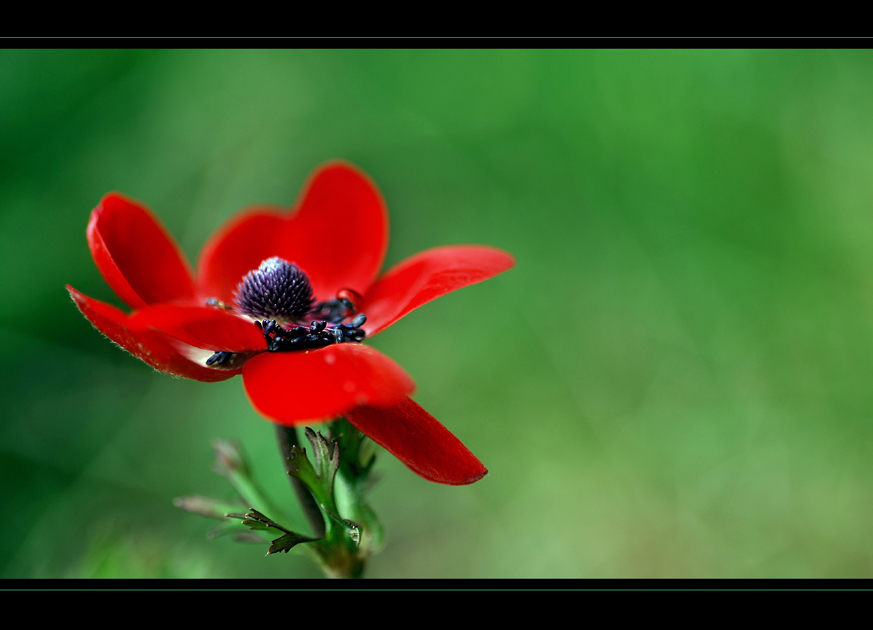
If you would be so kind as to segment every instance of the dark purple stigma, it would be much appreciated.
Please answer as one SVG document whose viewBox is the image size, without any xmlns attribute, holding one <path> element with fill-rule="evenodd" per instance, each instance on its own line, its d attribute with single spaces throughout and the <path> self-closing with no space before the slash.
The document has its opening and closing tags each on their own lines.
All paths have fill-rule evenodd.
<svg viewBox="0 0 873 630">
<path fill-rule="evenodd" d="M 299 321 L 309 313 L 314 303 L 313 291 L 308 277 L 299 267 L 280 258 L 274 257 L 262 262 L 257 270 L 250 271 L 237 286 L 234 296 L 239 311 L 258 320 L 275 320 L 281 323 L 289 323 Z"/>
</svg>

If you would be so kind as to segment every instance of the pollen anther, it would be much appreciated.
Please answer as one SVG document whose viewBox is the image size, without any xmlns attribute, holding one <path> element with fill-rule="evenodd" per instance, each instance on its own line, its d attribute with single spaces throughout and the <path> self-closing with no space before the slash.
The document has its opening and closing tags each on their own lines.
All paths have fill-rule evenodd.
<svg viewBox="0 0 873 630">
<path fill-rule="evenodd" d="M 335 344 L 350 342 L 360 343 L 367 333 L 360 327 L 366 322 L 366 315 L 358 314 L 350 324 L 342 324 L 330 325 L 326 320 L 312 321 L 309 326 L 293 326 L 289 328 L 283 328 L 275 320 L 255 322 L 256 326 L 261 330 L 267 342 L 269 352 L 278 352 L 315 349 Z"/>
</svg>

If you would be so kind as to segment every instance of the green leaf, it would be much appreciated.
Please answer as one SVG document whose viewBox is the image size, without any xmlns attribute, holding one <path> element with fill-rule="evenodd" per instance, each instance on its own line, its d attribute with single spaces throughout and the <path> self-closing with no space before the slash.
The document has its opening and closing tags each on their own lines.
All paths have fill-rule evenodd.
<svg viewBox="0 0 873 630">
<path fill-rule="evenodd" d="M 242 453 L 240 445 L 234 441 L 215 439 L 212 443 L 216 459 L 213 470 L 223 476 L 230 477 L 236 474 L 240 474 L 248 476 L 250 473 L 247 463 Z"/>
<path fill-rule="evenodd" d="M 262 531 L 266 531 L 270 529 L 274 529 L 286 533 L 290 533 L 290 531 L 270 519 L 259 511 L 250 508 L 248 512 L 242 515 L 238 514 L 228 514 L 227 517 L 236 518 L 242 517 L 242 524 L 253 530 Z"/>
<path fill-rule="evenodd" d="M 300 480 L 312 493 L 318 503 L 326 504 L 330 506 L 334 505 L 333 495 L 329 487 L 323 483 L 318 473 L 306 456 L 306 451 L 295 444 L 291 449 L 289 456 L 288 474 Z"/>
<path fill-rule="evenodd" d="M 251 530 L 238 521 L 226 521 L 217 525 L 210 530 L 207 535 L 208 540 L 224 536 L 230 536 L 235 542 L 263 544 L 266 541 L 263 534 Z"/>
<path fill-rule="evenodd" d="M 347 470 L 347 476 L 351 479 L 366 479 L 373 467 L 376 453 L 374 443 L 370 440 L 360 431 L 353 426 L 344 418 L 340 417 L 329 425 L 330 436 L 338 443 L 341 453 L 341 467 Z"/>
<path fill-rule="evenodd" d="M 267 553 L 269 555 L 276 553 L 283 552 L 287 553 L 291 549 L 298 544 L 306 542 L 314 542 L 316 539 L 309 538 L 293 532 L 289 532 L 281 537 L 272 541 L 271 545 Z"/>
<path fill-rule="evenodd" d="M 199 495 L 192 495 L 174 499 L 174 505 L 188 512 L 211 518 L 224 519 L 229 512 L 240 507 L 239 505 L 228 501 L 206 497 Z"/>
<path fill-rule="evenodd" d="M 335 475 L 339 466 L 340 450 L 338 444 L 335 440 L 329 440 L 322 435 L 320 431 L 317 433 L 307 426 L 304 433 L 311 444 L 313 449 L 314 467 L 322 486 L 329 495 L 332 494 L 332 488 Z"/>
</svg>

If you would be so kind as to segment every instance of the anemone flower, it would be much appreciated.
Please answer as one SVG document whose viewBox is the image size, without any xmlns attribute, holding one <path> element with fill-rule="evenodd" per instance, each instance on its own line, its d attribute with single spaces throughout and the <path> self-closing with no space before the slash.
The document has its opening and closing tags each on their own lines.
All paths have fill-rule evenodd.
<svg viewBox="0 0 873 630">
<path fill-rule="evenodd" d="M 109 286 L 132 310 L 130 314 L 67 287 L 80 312 L 107 338 L 161 372 L 206 382 L 222 381 L 240 374 L 253 407 L 272 422 L 287 426 L 329 421 L 341 416 L 425 479 L 456 486 L 475 482 L 488 472 L 481 462 L 448 430 L 409 397 L 416 385 L 392 359 L 361 343 L 420 306 L 444 294 L 491 277 L 514 266 L 512 256 L 492 247 L 469 245 L 439 247 L 416 254 L 379 275 L 388 244 L 388 214 L 381 193 L 364 173 L 349 164 L 334 162 L 317 169 L 293 210 L 257 206 L 232 218 L 207 241 L 194 272 L 173 238 L 146 207 L 117 193 L 107 194 L 92 212 L 86 236 L 95 263 Z"/>
</svg>

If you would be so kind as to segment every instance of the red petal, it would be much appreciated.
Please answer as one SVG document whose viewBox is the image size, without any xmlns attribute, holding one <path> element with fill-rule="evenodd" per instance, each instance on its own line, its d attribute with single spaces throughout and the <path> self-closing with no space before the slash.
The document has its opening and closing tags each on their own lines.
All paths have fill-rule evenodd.
<svg viewBox="0 0 873 630">
<path fill-rule="evenodd" d="M 354 343 L 344 343 L 309 351 L 273 353 L 264 353 L 251 358 L 243 368 L 244 385 L 252 405 L 262 414 L 272 421 L 286 425 L 297 425 L 313 421 L 320 421 L 340 415 L 359 405 L 389 406 L 397 403 L 414 390 L 414 382 L 395 362 L 370 347 Z"/>
<path fill-rule="evenodd" d="M 233 302 L 233 293 L 243 276 L 250 271 L 257 268 L 263 260 L 269 258 L 274 234 L 278 233 L 287 220 L 279 210 L 263 207 L 243 212 L 221 227 L 210 239 L 201 251 L 198 262 L 197 285 L 199 294 L 204 298 L 215 297 L 229 304 Z"/>
<path fill-rule="evenodd" d="M 218 309 L 198 306 L 160 305 L 141 310 L 131 316 L 131 324 L 139 328 L 155 328 L 188 345 L 214 351 L 223 351 L 239 353 L 265 351 L 267 344 L 262 334 L 253 322 Z"/>
<path fill-rule="evenodd" d="M 515 262 L 511 255 L 501 250 L 485 246 L 467 245 L 439 247 L 422 252 L 399 263 L 386 272 L 365 295 L 359 311 L 367 315 L 367 321 L 364 327 L 371 336 L 386 328 L 411 311 L 426 303 L 454 290 L 483 281 L 512 267 Z"/>
<path fill-rule="evenodd" d="M 132 318 L 113 306 L 86 296 L 67 285 L 68 291 L 81 312 L 99 331 L 121 347 L 156 369 L 180 377 L 207 382 L 223 381 L 239 374 L 242 370 L 223 370 L 210 368 L 191 361 L 181 353 L 177 342 L 160 332 L 148 328 L 143 329 L 131 324 Z"/>
<path fill-rule="evenodd" d="M 275 255 L 298 265 L 310 277 L 315 295 L 320 300 L 334 299 L 338 290 L 349 288 L 363 294 L 374 280 L 383 262 L 388 240 L 388 219 L 385 204 L 377 188 L 364 173 L 346 163 L 332 163 L 322 167 L 313 174 L 301 196 L 297 211 L 284 216 L 273 210 L 259 209 L 246 212 L 223 227 L 207 242 L 198 264 L 198 289 L 203 297 L 216 297 L 226 302 L 233 301 L 233 291 L 246 273 L 257 268 L 263 260 Z"/>
<path fill-rule="evenodd" d="M 428 480 L 449 485 L 467 485 L 479 480 L 488 472 L 484 466 L 459 440 L 431 415 L 411 399 L 407 398 L 398 404 L 387 408 L 364 406 L 356 408 L 344 414 L 348 421 L 399 459 L 414 472 Z"/>
<path fill-rule="evenodd" d="M 194 287 L 190 266 L 176 243 L 152 213 L 143 206 L 116 193 L 107 194 L 92 212 L 87 231 L 87 239 L 95 262 L 107 283 L 123 301 L 133 308 L 180 299 L 194 298 Z"/>
</svg>

